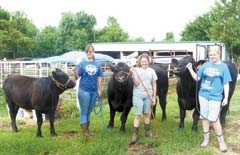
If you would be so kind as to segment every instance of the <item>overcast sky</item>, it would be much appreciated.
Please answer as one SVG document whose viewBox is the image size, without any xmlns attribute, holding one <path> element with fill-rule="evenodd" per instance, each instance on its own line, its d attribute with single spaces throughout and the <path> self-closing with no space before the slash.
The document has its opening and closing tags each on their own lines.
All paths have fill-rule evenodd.
<svg viewBox="0 0 240 155">
<path fill-rule="evenodd" d="M 173 32 L 176 40 L 180 39 L 180 34 L 186 24 L 194 20 L 198 16 L 209 11 L 214 4 L 214 0 L 0 0 L 0 6 L 9 12 L 18 11 L 24 11 L 29 19 L 39 28 L 42 28 L 48 25 L 58 26 L 62 12 L 70 12 L 74 13 L 82 11 L 95 16 L 97 20 L 97 29 L 107 25 L 107 18 L 110 16 L 114 16 L 124 31 L 126 31 L 132 38 L 143 37 L 145 41 L 149 41 L 154 38 L 159 41 L 165 38 L 167 32 Z"/>
</svg>

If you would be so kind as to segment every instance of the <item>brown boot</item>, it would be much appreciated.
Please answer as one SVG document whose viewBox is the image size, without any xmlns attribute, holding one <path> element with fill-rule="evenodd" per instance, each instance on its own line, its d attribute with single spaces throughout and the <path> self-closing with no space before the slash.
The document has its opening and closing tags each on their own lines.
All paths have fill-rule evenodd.
<svg viewBox="0 0 240 155">
<path fill-rule="evenodd" d="M 131 140 L 131 144 L 135 144 L 137 142 L 138 138 L 138 131 L 139 127 L 134 127 L 134 129 Z"/>
<path fill-rule="evenodd" d="M 150 128 L 150 124 L 145 124 L 145 136 L 150 138 L 154 136 L 153 135 L 152 132 Z"/>
<path fill-rule="evenodd" d="M 86 123 L 82 124 L 81 125 L 82 131 L 85 136 L 88 137 L 92 135 L 90 134 L 88 128 L 88 124 Z"/>
<path fill-rule="evenodd" d="M 204 139 L 202 143 L 201 142 L 201 147 L 207 147 L 209 143 L 209 139 L 210 137 L 209 130 L 207 133 L 206 131 L 203 135 Z"/>
<path fill-rule="evenodd" d="M 217 136 L 217 137 L 219 144 L 219 148 L 221 152 L 226 152 L 227 151 L 227 147 L 225 143 L 223 135 L 219 135 L 221 136 Z"/>
</svg>

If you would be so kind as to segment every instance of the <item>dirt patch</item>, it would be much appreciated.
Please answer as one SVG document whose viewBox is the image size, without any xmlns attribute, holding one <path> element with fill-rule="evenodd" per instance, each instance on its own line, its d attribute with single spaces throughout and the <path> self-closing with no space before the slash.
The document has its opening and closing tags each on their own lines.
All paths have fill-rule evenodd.
<svg viewBox="0 0 240 155">
<path fill-rule="evenodd" d="M 127 153 L 129 155 L 161 155 L 161 154 L 153 152 L 152 149 L 153 145 L 151 144 L 130 144 L 128 148 Z"/>
<path fill-rule="evenodd" d="M 77 135 L 79 133 L 76 131 L 68 131 L 64 132 L 62 135 L 58 135 L 57 138 L 60 139 L 68 139 Z"/>
</svg>

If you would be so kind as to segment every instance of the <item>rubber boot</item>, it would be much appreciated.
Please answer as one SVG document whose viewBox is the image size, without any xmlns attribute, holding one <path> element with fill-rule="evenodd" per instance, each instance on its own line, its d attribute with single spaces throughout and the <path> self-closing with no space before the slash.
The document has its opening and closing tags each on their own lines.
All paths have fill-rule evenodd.
<svg viewBox="0 0 240 155">
<path fill-rule="evenodd" d="M 135 144 L 137 142 L 138 138 L 138 131 L 139 127 L 134 127 L 134 129 L 131 140 L 131 144 Z"/>
<path fill-rule="evenodd" d="M 209 143 L 210 136 L 209 131 L 207 133 L 206 131 L 203 135 L 204 139 L 202 143 L 201 142 L 201 147 L 207 147 Z"/>
<path fill-rule="evenodd" d="M 225 142 L 224 139 L 223 135 L 219 135 L 221 136 L 217 136 L 218 141 L 219 145 L 219 147 L 220 151 L 225 152 L 227 151 L 227 147 Z"/>
<path fill-rule="evenodd" d="M 92 135 L 90 134 L 88 128 L 88 124 L 86 123 L 82 124 L 81 125 L 82 131 L 85 136 L 88 137 Z"/>
<path fill-rule="evenodd" d="M 150 124 L 145 124 L 145 136 L 150 138 L 154 136 L 153 135 L 152 132 L 150 128 Z"/>
</svg>

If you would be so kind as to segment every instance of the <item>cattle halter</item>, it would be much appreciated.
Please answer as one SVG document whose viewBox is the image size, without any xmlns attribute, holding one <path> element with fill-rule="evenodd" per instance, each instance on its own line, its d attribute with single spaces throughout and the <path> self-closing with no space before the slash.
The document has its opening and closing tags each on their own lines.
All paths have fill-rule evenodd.
<svg viewBox="0 0 240 155">
<path fill-rule="evenodd" d="M 67 83 L 63 84 L 57 80 L 53 78 L 55 77 L 51 76 L 52 79 L 57 87 L 63 90 L 66 90 L 67 88 L 68 83 L 72 80 L 70 78 L 65 82 Z"/>
<path fill-rule="evenodd" d="M 118 75 L 122 73 L 127 75 L 127 79 L 131 73 L 132 72 L 120 71 L 116 73 L 118 74 L 115 75 L 115 79 L 118 80 L 117 77 L 120 76 Z"/>
</svg>

